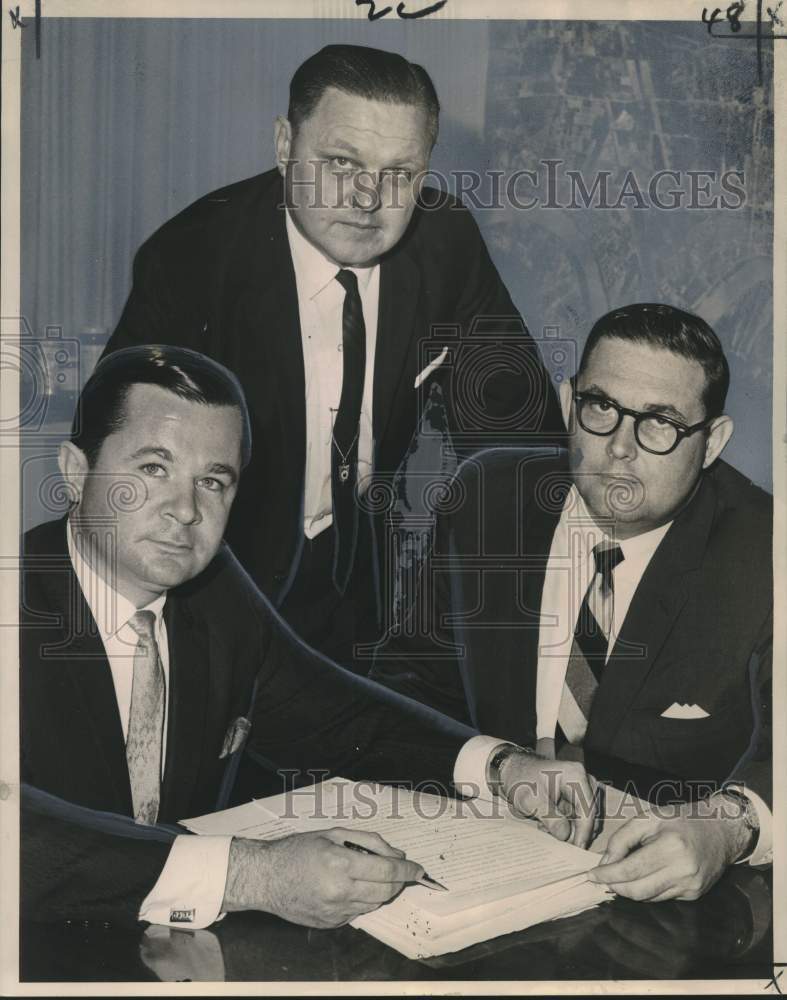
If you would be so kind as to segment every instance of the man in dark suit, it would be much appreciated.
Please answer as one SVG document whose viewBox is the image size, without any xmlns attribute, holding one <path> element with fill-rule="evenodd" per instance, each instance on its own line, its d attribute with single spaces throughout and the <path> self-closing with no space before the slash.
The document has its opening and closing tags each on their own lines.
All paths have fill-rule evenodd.
<svg viewBox="0 0 787 1000">
<path fill-rule="evenodd" d="M 169 221 L 141 247 L 135 259 L 133 289 L 107 350 L 152 341 L 186 346 L 218 359 L 238 375 L 248 398 L 256 446 L 228 525 L 228 539 L 242 564 L 299 635 L 343 665 L 352 666 L 354 644 L 379 638 L 385 574 L 383 527 L 386 488 L 408 450 L 429 392 L 442 392 L 453 428 L 473 433 L 476 441 L 496 443 L 503 434 L 525 441 L 562 432 L 558 403 L 539 355 L 488 254 L 473 218 L 454 198 L 422 184 L 438 129 L 439 102 L 427 72 L 396 54 L 359 46 L 333 45 L 308 58 L 292 78 L 288 117 L 276 120 L 276 169 L 208 194 Z M 363 659 L 355 667 L 365 673 L 370 663 Z"/>
<path fill-rule="evenodd" d="M 435 571 L 421 606 L 433 600 L 433 619 L 400 639 L 376 665 L 370 676 L 463 720 L 547 753 L 599 755 L 705 786 L 705 794 L 726 781 L 733 785 L 668 819 L 630 823 L 609 842 L 606 866 L 593 875 L 633 898 L 694 898 L 716 880 L 727 864 L 750 853 L 754 863 L 769 859 L 771 786 L 770 705 L 772 613 L 770 497 L 719 458 L 734 428 L 723 409 L 730 376 L 720 343 L 710 327 L 696 316 L 663 305 L 634 305 L 602 316 L 589 335 L 577 376 L 560 389 L 569 434 L 569 450 L 492 451 L 464 465 L 457 488 L 466 500 L 442 527 Z M 726 808 L 728 821 L 697 823 L 687 817 L 692 810 L 706 816 Z"/>
<path fill-rule="evenodd" d="M 32 920 L 91 919 L 131 924 L 139 920 L 196 928 L 214 921 L 221 911 L 256 908 L 313 926 L 334 926 L 387 900 L 422 870 L 376 836 L 352 835 L 382 858 L 346 850 L 341 829 L 264 842 L 186 835 L 173 823 L 226 805 L 242 745 L 265 766 L 299 772 L 303 783 L 312 769 L 380 780 L 459 782 L 484 790 L 502 752 L 508 773 L 501 791 L 563 839 L 587 840 L 593 820 L 585 771 L 575 764 L 544 772 L 543 763 L 338 668 L 303 644 L 281 621 L 220 539 L 251 447 L 248 416 L 239 382 L 221 365 L 185 349 L 156 346 L 119 351 L 100 363 L 82 392 L 70 439 L 61 446 L 59 461 L 73 503 L 67 518 L 35 527 L 23 539 L 21 645 L 22 915 Z M 548 816 L 552 806 L 562 800 L 562 812 Z"/>
</svg>

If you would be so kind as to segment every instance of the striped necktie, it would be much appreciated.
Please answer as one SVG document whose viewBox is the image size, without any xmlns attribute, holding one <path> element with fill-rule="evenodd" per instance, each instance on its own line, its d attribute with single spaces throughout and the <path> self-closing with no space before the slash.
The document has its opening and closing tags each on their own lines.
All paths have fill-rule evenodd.
<svg viewBox="0 0 787 1000">
<path fill-rule="evenodd" d="M 134 658 L 131 703 L 126 746 L 126 753 L 132 797 L 134 817 L 137 823 L 152 824 L 156 822 L 159 805 L 164 713 L 165 685 L 163 669 L 154 632 L 155 616 L 152 611 L 144 610 L 135 613 L 129 620 L 129 624 L 138 637 Z"/>
<path fill-rule="evenodd" d="M 577 621 L 558 714 L 558 722 L 568 742 L 575 745 L 581 744 L 586 733 L 591 707 L 605 667 L 610 633 L 612 628 L 614 608 L 614 585 L 613 570 L 624 558 L 620 546 L 602 541 L 593 548 L 595 572 L 581 606 Z"/>
</svg>

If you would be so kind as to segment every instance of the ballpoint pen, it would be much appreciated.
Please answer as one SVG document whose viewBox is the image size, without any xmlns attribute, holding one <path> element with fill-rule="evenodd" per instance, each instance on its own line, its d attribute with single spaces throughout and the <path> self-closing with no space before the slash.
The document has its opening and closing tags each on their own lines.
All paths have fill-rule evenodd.
<svg viewBox="0 0 787 1000">
<path fill-rule="evenodd" d="M 430 877 L 428 874 L 424 873 L 416 882 L 432 889 L 443 891 L 448 891 L 447 887 Z M 379 853 L 350 841 L 344 841 L 344 846 L 349 849 L 372 856 L 381 857 Z"/>
</svg>

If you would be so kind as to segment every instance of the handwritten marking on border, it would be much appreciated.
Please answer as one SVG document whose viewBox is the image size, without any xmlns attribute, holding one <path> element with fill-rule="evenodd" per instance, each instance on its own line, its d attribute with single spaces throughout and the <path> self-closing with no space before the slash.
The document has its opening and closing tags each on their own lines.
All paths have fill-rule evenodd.
<svg viewBox="0 0 787 1000">
<path fill-rule="evenodd" d="M 400 0 L 396 7 L 396 15 L 402 19 L 416 19 L 428 16 L 445 6 L 448 0 L 440 0 L 428 6 L 418 10 L 408 11 L 405 0 Z M 376 21 L 392 12 L 393 6 L 387 6 L 379 10 L 377 8 L 377 0 L 354 0 L 357 7 L 368 7 L 367 17 L 369 21 Z"/>
<path fill-rule="evenodd" d="M 703 8 L 701 18 L 702 23 L 706 24 L 708 32 L 713 38 L 729 41 L 748 39 L 755 39 L 757 46 L 757 61 L 758 83 L 762 84 L 763 72 L 763 40 L 787 40 L 787 34 L 778 34 L 773 30 L 778 25 L 783 27 L 783 22 L 778 12 L 782 4 L 782 0 L 774 8 L 769 7 L 765 8 L 770 21 L 771 32 L 765 33 L 763 25 L 763 0 L 756 0 L 755 32 L 741 33 L 740 16 L 746 8 L 746 0 L 737 0 L 726 8 L 724 19 L 720 20 L 722 8 L 715 8 L 708 14 L 708 8 Z M 720 33 L 712 29 L 725 21 L 729 23 L 730 33 Z"/>
</svg>

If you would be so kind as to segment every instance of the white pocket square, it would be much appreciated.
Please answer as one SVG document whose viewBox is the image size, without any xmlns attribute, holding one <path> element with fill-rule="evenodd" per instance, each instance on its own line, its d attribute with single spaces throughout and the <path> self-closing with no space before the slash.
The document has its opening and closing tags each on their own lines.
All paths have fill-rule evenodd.
<svg viewBox="0 0 787 1000">
<path fill-rule="evenodd" d="M 444 347 L 440 355 L 427 365 L 417 376 L 414 383 L 414 388 L 418 388 L 427 377 L 436 369 L 441 365 L 446 358 L 448 351 L 448 347 Z"/>
<path fill-rule="evenodd" d="M 662 718 L 682 719 L 687 720 L 707 718 L 710 715 L 702 707 L 696 704 L 679 703 L 675 702 L 667 709 L 660 714 Z"/>
</svg>

